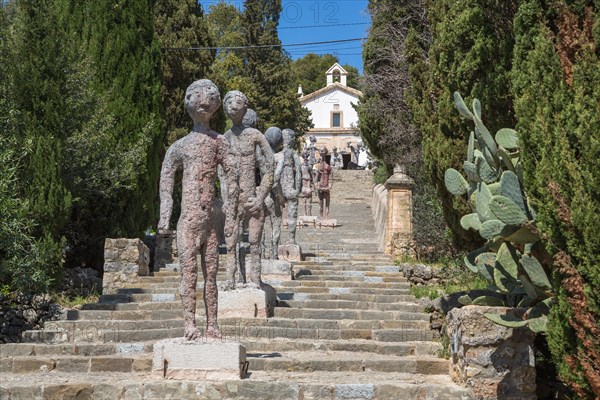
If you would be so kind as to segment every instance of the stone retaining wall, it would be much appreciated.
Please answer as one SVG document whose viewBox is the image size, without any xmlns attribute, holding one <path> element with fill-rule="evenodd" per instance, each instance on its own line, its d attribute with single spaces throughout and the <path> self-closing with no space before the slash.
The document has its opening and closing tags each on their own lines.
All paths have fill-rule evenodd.
<svg viewBox="0 0 600 400">
<path fill-rule="evenodd" d="M 510 314 L 522 314 L 523 310 L 500 307 L 467 306 L 453 309 L 447 314 L 447 333 L 450 339 L 450 375 L 455 382 L 469 388 L 477 399 L 484 400 L 508 399 L 515 400 L 536 400 L 536 376 L 534 352 L 534 334 L 526 327 L 512 329 L 495 324 L 483 315 L 489 313 Z"/>
<path fill-rule="evenodd" d="M 22 338 L 22 332 L 33 329 L 41 329 L 45 321 L 57 319 L 61 317 L 61 308 L 52 299 L 48 294 L 38 295 L 13 295 L 5 296 L 0 294 L 0 343 L 10 343 L 21 342 Z"/>
</svg>

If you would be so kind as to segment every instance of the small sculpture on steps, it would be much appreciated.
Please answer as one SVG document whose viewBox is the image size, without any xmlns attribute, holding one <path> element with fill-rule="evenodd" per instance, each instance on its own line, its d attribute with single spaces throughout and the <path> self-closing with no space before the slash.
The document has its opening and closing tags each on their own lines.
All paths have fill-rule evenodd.
<svg viewBox="0 0 600 400">
<path fill-rule="evenodd" d="M 217 322 L 217 307 L 218 291 L 216 283 L 218 264 L 218 239 L 212 209 L 215 196 L 215 184 L 217 177 L 217 166 L 221 164 L 227 176 L 231 177 L 232 167 L 228 144 L 223 136 L 210 129 L 209 121 L 220 105 L 219 90 L 211 80 L 204 79 L 192 83 L 187 89 L 185 96 L 185 106 L 194 123 L 192 131 L 186 136 L 172 144 L 167 151 L 162 167 L 160 181 L 160 219 L 158 225 L 158 234 L 168 232 L 173 206 L 173 191 L 176 171 L 182 168 L 182 190 L 181 213 L 177 226 L 177 244 L 180 263 L 182 267 L 182 278 L 180 286 L 180 293 L 184 309 L 185 338 L 189 340 L 199 339 L 201 334 L 196 325 L 196 290 L 198 274 L 197 254 L 200 253 L 202 273 L 205 281 L 204 294 L 207 322 L 206 337 L 221 338 Z M 225 231 L 232 230 L 232 219 L 227 217 Z"/>
<path fill-rule="evenodd" d="M 310 153 L 305 150 L 302 155 L 303 159 L 303 163 L 301 167 L 302 184 L 301 195 L 304 200 L 304 210 L 305 216 L 312 216 L 312 199 L 314 186 L 313 181 L 313 177 L 312 168 L 309 162 Z"/>
<path fill-rule="evenodd" d="M 320 151 L 321 157 L 321 162 L 317 171 L 317 183 L 316 188 L 318 192 L 320 211 L 320 218 L 323 220 L 329 220 L 330 193 L 333 183 L 333 170 L 327 161 L 326 157 L 328 152 L 326 148 L 322 148 Z"/>
</svg>

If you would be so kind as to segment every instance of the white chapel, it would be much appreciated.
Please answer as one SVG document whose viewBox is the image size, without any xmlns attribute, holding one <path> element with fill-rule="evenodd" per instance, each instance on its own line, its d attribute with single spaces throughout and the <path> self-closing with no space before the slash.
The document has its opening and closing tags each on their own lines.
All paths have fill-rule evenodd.
<svg viewBox="0 0 600 400">
<path fill-rule="evenodd" d="M 358 103 L 362 93 L 358 90 L 347 86 L 347 79 L 348 73 L 340 64 L 336 63 L 326 72 L 327 82 L 326 86 L 312 93 L 304 95 L 300 86 L 298 91 L 300 103 L 312 112 L 312 120 L 314 127 L 306 134 L 305 139 L 314 134 L 317 140 L 316 146 L 319 148 L 326 147 L 331 154 L 334 146 L 341 152 L 346 154 L 349 150 L 349 143 L 355 147 L 360 140 L 358 133 L 358 115 L 352 105 Z"/>
</svg>

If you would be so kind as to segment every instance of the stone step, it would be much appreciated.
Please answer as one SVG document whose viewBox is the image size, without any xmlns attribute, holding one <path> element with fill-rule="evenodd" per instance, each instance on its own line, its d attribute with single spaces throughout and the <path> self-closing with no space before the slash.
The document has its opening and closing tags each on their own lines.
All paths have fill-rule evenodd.
<svg viewBox="0 0 600 400">
<path fill-rule="evenodd" d="M 368 274 L 363 271 L 342 271 L 336 275 L 312 275 L 310 274 L 297 276 L 297 280 L 304 281 L 324 281 L 322 280 L 330 281 L 359 282 L 371 282 L 381 283 L 379 282 L 388 283 L 401 282 L 405 283 L 409 281 L 398 274 L 388 276 L 378 273 L 370 273 Z"/>
<path fill-rule="evenodd" d="M 389 311 L 369 310 L 335 309 L 298 308 L 275 307 L 275 316 L 278 318 L 287 318 L 294 319 L 298 318 L 313 319 L 339 320 L 341 319 L 356 320 L 411 321 L 418 321 L 423 322 L 418 325 L 429 329 L 430 314 L 419 312 Z"/>
<path fill-rule="evenodd" d="M 348 293 L 344 294 L 316 293 L 304 293 L 282 292 L 278 292 L 278 300 L 294 300 L 298 301 L 315 300 L 339 300 L 350 301 L 382 303 L 411 302 L 415 302 L 415 297 L 412 295 L 387 295 L 365 294 L 352 294 Z M 421 311 L 423 310 L 424 306 L 421 306 Z"/>
<path fill-rule="evenodd" d="M 271 338 L 273 339 L 245 341 L 241 342 L 249 353 L 256 352 L 266 353 L 271 352 L 306 351 L 351 351 L 368 352 L 378 354 L 400 356 L 437 356 L 443 350 L 439 342 L 423 341 L 397 343 L 385 342 L 379 342 L 358 339 L 341 341 L 335 340 L 304 340 L 300 339 L 292 341 L 279 338 Z M 154 341 L 121 343 L 76 343 L 58 344 L 20 343 L 5 343 L 0 348 L 0 358 L 6 357 L 41 356 L 106 356 L 111 355 L 128 356 L 152 353 Z"/>
<path fill-rule="evenodd" d="M 419 304 L 406 302 L 386 303 L 380 303 L 364 301 L 357 301 L 339 300 L 328 299 L 324 300 L 306 300 L 302 301 L 292 300 L 280 300 L 277 307 L 288 307 L 298 309 L 310 309 L 314 308 L 327 309 L 343 309 L 364 310 L 397 311 L 419 313 L 423 311 L 423 307 Z"/>
<path fill-rule="evenodd" d="M 244 341 L 264 339 L 285 338 L 289 340 L 305 339 L 310 340 L 337 340 L 360 339 L 375 340 L 385 342 L 401 342 L 430 341 L 437 340 L 438 333 L 430 330 L 427 321 L 381 321 L 377 320 L 361 321 L 309 320 L 287 320 L 288 324 L 283 324 L 285 319 L 274 319 L 263 325 L 258 324 L 246 325 L 235 323 L 228 326 L 224 321 L 220 323 L 220 329 L 227 340 Z M 57 344 L 71 342 L 96 343 L 124 343 L 152 341 L 183 336 L 183 321 L 176 321 L 167 323 L 163 321 L 142 321 L 148 323 L 154 322 L 165 327 L 151 329 L 142 324 L 129 321 L 62 321 L 62 329 L 56 328 L 47 328 L 62 333 L 61 342 L 56 341 L 48 342 L 47 331 L 25 331 L 22 340 L 27 343 L 36 343 Z M 394 329 L 374 329 L 388 326 Z M 198 320 L 198 327 L 203 327 Z M 65 322 L 71 323 L 70 327 Z"/>
<path fill-rule="evenodd" d="M 306 266 L 294 266 L 293 268 L 295 272 L 306 271 L 313 275 L 327 275 L 339 272 L 362 272 L 367 276 L 375 275 L 376 276 L 385 276 L 389 274 L 393 274 L 401 276 L 398 267 L 394 266 L 384 266 L 358 265 L 337 264 L 331 265 L 322 266 L 318 265 Z"/>
<path fill-rule="evenodd" d="M 401 357 L 380 355 L 371 353 L 336 351 L 304 351 L 300 352 L 290 352 L 280 353 L 276 352 L 266 353 L 247 353 L 249 364 L 249 371 L 266 370 L 281 370 L 299 372 L 330 371 L 368 372 L 372 371 L 405 373 L 429 375 L 436 375 L 447 373 L 449 368 L 448 360 L 425 356 L 405 356 Z"/>
<path fill-rule="evenodd" d="M 82 356 L 78 355 L 74 356 L 63 355 L 57 356 L 38 356 L 34 357 L 26 356 L 4 357 L 0 359 L 2 366 L 0 372 L 5 373 L 25 374 L 38 373 L 45 373 L 58 371 L 70 373 L 73 372 L 83 373 L 90 372 L 117 372 L 121 373 L 142 372 L 148 373 L 151 371 L 152 361 L 151 354 L 141 354 L 136 357 L 122 356 Z"/>
<path fill-rule="evenodd" d="M 376 277 L 369 277 L 371 281 L 338 281 L 316 280 L 298 280 L 283 282 L 280 287 L 290 288 L 291 287 L 314 287 L 337 288 L 364 288 L 387 289 L 400 289 L 407 290 L 411 287 L 409 282 L 384 282 L 382 278 Z"/>
<path fill-rule="evenodd" d="M 22 375 L 14 374 L 5 374 L 0 389 L 0 398 L 23 399 L 43 399 L 69 398 L 102 399 L 131 399 L 156 400 L 172 399 L 183 400 L 194 399 L 279 400 L 306 400 L 310 399 L 329 400 L 352 399 L 375 400 L 408 400 L 425 399 L 448 400 L 467 400 L 471 398 L 468 391 L 452 383 L 446 375 L 424 375 L 378 372 L 350 373 L 346 371 L 292 372 L 277 370 L 275 371 L 254 371 L 247 379 L 231 381 L 188 381 L 166 380 L 139 373 L 126 373 L 111 376 L 105 373 L 74 373 L 58 372 L 37 376 L 34 382 L 30 380 L 24 380 Z"/>
<path fill-rule="evenodd" d="M 8 343 L 0 346 L 0 357 L 10 357 L 37 356 L 41 357 L 50 356 L 106 356 L 111 355 L 128 356 L 152 353 L 153 342 L 136 342 L 134 343 L 74 343 L 56 344 L 34 343 Z M 422 351 L 428 351 L 427 347 L 421 347 L 414 350 L 422 349 Z M 380 352 L 385 351 L 386 347 L 382 346 Z M 432 348 L 429 354 L 433 354 L 434 349 Z M 412 351 L 408 346 L 407 344 L 407 351 Z M 376 351 L 379 348 L 373 347 Z"/>
<path fill-rule="evenodd" d="M 274 286 L 278 294 L 284 292 L 289 293 L 298 293 L 331 294 L 360 294 L 383 295 L 409 295 L 409 289 L 388 289 L 376 288 L 348 287 L 322 287 L 300 286 L 290 287 Z"/>
<path fill-rule="evenodd" d="M 180 301 L 164 302 L 152 302 L 150 297 L 148 302 L 132 302 L 110 303 L 95 303 L 83 305 L 79 311 L 89 311 L 97 310 L 106 311 L 124 311 L 147 310 L 168 310 L 177 311 L 182 310 L 182 304 Z M 76 310 L 68 310 L 67 314 L 72 311 L 78 311 Z"/>
</svg>

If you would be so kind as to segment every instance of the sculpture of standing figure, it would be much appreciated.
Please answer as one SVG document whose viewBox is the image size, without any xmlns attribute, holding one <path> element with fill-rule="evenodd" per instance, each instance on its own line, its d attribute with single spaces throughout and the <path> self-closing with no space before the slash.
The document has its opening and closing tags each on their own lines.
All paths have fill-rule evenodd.
<svg viewBox="0 0 600 400">
<path fill-rule="evenodd" d="M 296 227 L 298 212 L 298 197 L 300 193 L 302 182 L 302 175 L 300 158 L 297 153 L 293 148 L 296 135 L 294 131 L 290 129 L 284 129 L 282 133 L 284 146 L 283 151 L 283 168 L 280 181 L 283 193 L 287 203 L 288 217 L 288 228 L 290 236 L 287 243 L 296 245 Z"/>
<path fill-rule="evenodd" d="M 314 135 L 310 135 L 309 137 L 310 145 L 308 146 L 309 154 L 310 154 L 309 159 L 309 163 L 311 167 L 312 168 L 316 162 L 315 153 L 315 145 L 317 141 L 317 139 Z"/>
<path fill-rule="evenodd" d="M 270 256 L 272 260 L 278 259 L 278 249 L 281 233 L 282 215 L 282 211 L 285 201 L 282 190 L 280 179 L 284 164 L 284 156 L 281 148 L 283 143 L 282 132 L 278 127 L 270 127 L 265 132 L 265 137 L 274 153 L 274 179 L 272 188 L 269 194 L 265 200 L 265 204 L 267 209 L 271 226 L 271 243 Z"/>
<path fill-rule="evenodd" d="M 321 219 L 329 219 L 330 193 L 333 183 L 333 170 L 326 160 L 326 157 L 328 152 L 326 148 L 322 148 L 320 151 L 321 157 L 321 162 L 317 172 L 317 186 L 316 186 L 318 193 L 320 209 L 320 215 Z"/>
<path fill-rule="evenodd" d="M 177 241 L 179 260 L 182 267 L 182 278 L 180 286 L 180 294 L 184 309 L 185 338 L 192 340 L 198 339 L 201 335 L 196 326 L 195 318 L 196 310 L 196 291 L 198 272 L 197 253 L 201 254 L 201 267 L 205 282 L 204 295 L 207 320 L 206 336 L 216 338 L 221 337 L 217 323 L 217 307 L 218 291 L 216 283 L 218 264 L 218 243 L 215 222 L 211 214 L 215 195 L 214 191 L 218 165 L 222 166 L 228 178 L 231 177 L 232 167 L 228 143 L 224 137 L 210 129 L 209 121 L 220 105 L 219 89 L 210 80 L 204 79 L 192 83 L 187 89 L 185 96 L 185 106 L 194 123 L 192 131 L 186 136 L 172 144 L 167 151 L 162 167 L 160 181 L 160 219 L 158 225 L 158 234 L 168 232 L 173 206 L 173 189 L 175 181 L 175 174 L 178 169 L 183 168 L 181 213 L 177 226 Z M 226 232 L 232 230 L 232 220 L 227 218 L 225 228 Z"/>
<path fill-rule="evenodd" d="M 342 156 L 338 151 L 337 147 L 333 147 L 333 153 L 331 157 L 331 166 L 335 169 L 342 169 L 343 167 L 343 160 Z"/>
<path fill-rule="evenodd" d="M 228 205 L 226 213 L 230 213 L 236 227 L 248 227 L 250 248 L 250 257 L 246 265 L 249 280 L 248 284 L 257 288 L 261 286 L 261 272 L 260 245 L 265 218 L 265 198 L 271 189 L 273 182 L 273 152 L 262 133 L 256 129 L 244 126 L 242 122 L 248 108 L 248 101 L 245 95 L 238 91 L 231 91 L 226 94 L 224 101 L 225 112 L 234 124 L 224 135 L 230 145 L 233 166 L 236 171 L 236 180 L 228 190 Z M 230 232 L 226 232 L 226 243 L 228 252 L 226 270 L 226 278 L 225 289 L 235 289 L 235 277 L 240 261 L 237 256 L 236 250 L 239 239 L 239 231 L 235 229 Z M 255 184 L 255 168 L 257 164 L 256 148 L 257 144 L 265 159 L 264 171 L 259 188 Z"/>
<path fill-rule="evenodd" d="M 302 155 L 303 159 L 303 163 L 301 167 L 302 185 L 301 193 L 304 200 L 304 212 L 306 216 L 312 216 L 312 199 L 314 186 L 313 181 L 312 167 L 309 164 L 309 155 L 310 155 L 308 151 L 304 151 Z"/>
</svg>

